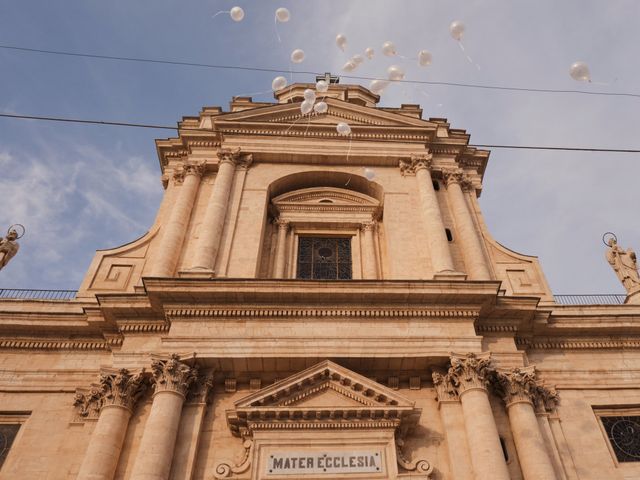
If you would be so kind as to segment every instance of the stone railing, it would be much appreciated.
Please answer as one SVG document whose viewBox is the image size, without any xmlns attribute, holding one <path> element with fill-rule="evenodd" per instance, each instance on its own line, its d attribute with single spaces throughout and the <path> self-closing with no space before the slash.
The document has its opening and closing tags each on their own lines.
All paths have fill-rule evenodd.
<svg viewBox="0 0 640 480">
<path fill-rule="evenodd" d="M 0 299 L 14 299 L 37 300 L 52 300 L 65 301 L 74 299 L 78 290 L 48 290 L 26 289 L 0 289 Z"/>
</svg>

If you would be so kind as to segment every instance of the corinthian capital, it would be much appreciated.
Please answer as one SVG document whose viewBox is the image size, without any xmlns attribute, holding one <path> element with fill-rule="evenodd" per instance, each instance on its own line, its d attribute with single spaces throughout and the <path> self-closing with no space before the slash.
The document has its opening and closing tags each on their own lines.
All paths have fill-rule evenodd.
<svg viewBox="0 0 640 480">
<path fill-rule="evenodd" d="M 103 371 L 100 376 L 99 383 L 101 388 L 103 400 L 103 406 L 108 405 L 118 405 L 133 410 L 137 402 L 147 389 L 147 385 L 144 368 L 138 374 L 133 374 L 126 369 L 121 369 L 116 371 Z"/>
<path fill-rule="evenodd" d="M 210 393 L 214 383 L 214 377 L 213 373 L 209 373 L 205 375 L 200 375 L 193 383 L 190 388 L 188 394 L 188 400 L 193 403 L 207 403 L 210 397 Z"/>
<path fill-rule="evenodd" d="M 285 230 L 289 228 L 290 222 L 289 220 L 279 217 L 275 219 L 273 223 L 278 227 Z"/>
<path fill-rule="evenodd" d="M 412 154 L 409 160 L 400 160 L 399 165 L 400 171 L 403 176 L 408 175 L 414 175 L 416 171 L 423 168 L 430 169 L 432 164 L 432 154 L 422 153 L 418 154 Z"/>
<path fill-rule="evenodd" d="M 533 396 L 537 387 L 536 382 L 536 376 L 534 367 L 522 368 L 514 368 L 507 372 L 496 372 L 495 377 L 495 385 L 497 393 L 502 397 L 507 407 L 515 403 L 522 402 L 533 403 Z"/>
<path fill-rule="evenodd" d="M 163 360 L 153 360 L 151 365 L 152 373 L 155 383 L 155 393 L 163 391 L 173 391 L 185 396 L 190 386 L 197 378 L 198 372 L 196 367 L 190 367 L 180 361 L 180 357 L 176 354 L 172 354 L 169 359 Z"/>
<path fill-rule="evenodd" d="M 453 401 L 458 401 L 459 399 L 456 389 L 452 381 L 451 377 L 447 374 L 444 375 L 438 372 L 432 373 L 432 377 L 437 396 L 438 402 Z"/>
<path fill-rule="evenodd" d="M 373 221 L 363 222 L 360 227 L 363 232 L 370 231 L 374 231 L 377 226 L 377 223 L 374 219 Z"/>
<path fill-rule="evenodd" d="M 203 162 L 189 162 L 191 163 L 186 163 L 180 167 L 175 169 L 173 173 L 173 177 L 176 184 L 183 184 L 185 177 L 189 175 L 202 176 L 205 170 L 205 166 Z"/>
<path fill-rule="evenodd" d="M 553 412 L 560 402 L 560 398 L 555 388 L 548 388 L 537 384 L 533 392 L 533 399 L 535 408 L 538 413 L 542 413 Z"/>
<path fill-rule="evenodd" d="M 450 379 L 452 383 L 457 389 L 458 393 L 461 394 L 470 389 L 486 389 L 490 374 L 492 371 L 491 367 L 490 352 L 479 354 L 469 353 L 465 355 L 451 354 L 451 365 L 447 375 Z"/>
<path fill-rule="evenodd" d="M 230 163 L 236 166 L 243 168 L 247 168 L 252 164 L 253 160 L 252 154 L 243 154 L 240 148 L 220 148 L 217 150 L 217 154 L 220 164 L 226 163 Z"/>
</svg>

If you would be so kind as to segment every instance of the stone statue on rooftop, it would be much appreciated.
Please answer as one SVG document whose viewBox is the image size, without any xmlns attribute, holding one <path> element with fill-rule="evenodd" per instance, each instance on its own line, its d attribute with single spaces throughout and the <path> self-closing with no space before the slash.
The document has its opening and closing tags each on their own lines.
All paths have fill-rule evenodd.
<svg viewBox="0 0 640 480">
<path fill-rule="evenodd" d="M 7 235 L 4 238 L 0 239 L 0 270 L 5 267 L 8 263 L 19 250 L 19 245 L 16 240 L 21 237 L 13 226 L 9 228 Z"/>
<path fill-rule="evenodd" d="M 607 240 L 608 249 L 606 253 L 606 258 L 626 290 L 628 294 L 633 293 L 640 289 L 640 277 L 638 271 L 636 254 L 631 248 L 623 249 L 618 246 L 617 239 L 613 236 Z"/>
</svg>

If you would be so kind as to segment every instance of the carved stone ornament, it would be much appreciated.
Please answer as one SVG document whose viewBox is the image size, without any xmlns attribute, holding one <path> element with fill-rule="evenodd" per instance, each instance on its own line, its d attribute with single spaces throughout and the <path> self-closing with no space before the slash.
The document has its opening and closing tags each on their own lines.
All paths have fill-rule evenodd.
<svg viewBox="0 0 640 480">
<path fill-rule="evenodd" d="M 0 238 L 0 270 L 5 267 L 8 263 L 15 255 L 18 251 L 20 246 L 16 240 L 20 237 L 18 233 L 14 228 L 10 228 L 7 234 L 4 238 Z"/>
<path fill-rule="evenodd" d="M 490 364 L 490 352 L 480 354 L 470 353 L 463 355 L 451 354 L 451 365 L 447 375 L 458 392 L 460 394 L 470 389 L 486 389 L 491 371 Z"/>
<path fill-rule="evenodd" d="M 248 168 L 253 162 L 253 158 L 252 154 L 242 153 L 240 148 L 219 148 L 217 151 L 217 155 L 220 164 L 225 163 L 230 163 L 244 169 Z"/>
<path fill-rule="evenodd" d="M 92 419 L 97 419 L 102 405 L 103 398 L 100 386 L 94 384 L 89 387 L 89 389 L 77 389 L 75 395 L 73 404 L 76 409 L 76 414 L 79 421 L 82 421 Z"/>
<path fill-rule="evenodd" d="M 204 174 L 205 168 L 204 162 L 191 162 L 183 164 L 181 167 L 175 169 L 173 174 L 174 182 L 177 184 L 182 184 L 187 175 L 194 175 L 200 177 Z"/>
<path fill-rule="evenodd" d="M 403 451 L 404 441 L 400 438 L 396 437 L 395 444 L 396 442 L 396 458 L 398 466 L 408 472 L 414 472 L 421 475 L 418 478 L 426 480 L 430 480 L 434 469 L 433 465 L 425 459 L 410 461 L 406 458 Z M 410 478 L 416 478 L 412 474 Z"/>
<path fill-rule="evenodd" d="M 400 171 L 403 176 L 408 175 L 415 175 L 416 171 L 421 168 L 430 169 L 432 165 L 432 154 L 412 154 L 409 160 L 400 160 L 399 165 Z"/>
<path fill-rule="evenodd" d="M 507 407 L 514 403 L 525 402 L 533 404 L 533 399 L 536 389 L 536 376 L 534 367 L 529 367 L 524 369 L 518 368 L 514 368 L 507 372 L 495 372 L 494 377 L 494 384 L 496 391 L 503 399 Z"/>
<path fill-rule="evenodd" d="M 555 388 L 548 388 L 542 385 L 536 385 L 533 394 L 534 405 L 537 413 L 553 413 L 560 402 L 560 398 Z"/>
<path fill-rule="evenodd" d="M 214 478 L 218 480 L 232 477 L 235 475 L 241 474 L 245 472 L 250 468 L 252 461 L 252 451 L 254 443 L 251 438 L 243 438 L 243 448 L 244 450 L 242 458 L 238 462 L 224 461 L 216 465 L 214 473 Z"/>
<path fill-rule="evenodd" d="M 274 219 L 273 223 L 279 228 L 283 229 L 288 230 L 290 224 L 289 220 L 279 217 L 275 219 Z"/>
<path fill-rule="evenodd" d="M 360 227 L 363 232 L 370 231 L 375 231 L 375 230 L 377 226 L 377 222 L 375 220 L 373 221 L 363 222 Z"/>
<path fill-rule="evenodd" d="M 631 248 L 623 249 L 618 246 L 617 241 L 615 237 L 609 239 L 607 243 L 608 247 L 606 254 L 606 258 L 608 262 L 612 267 L 616 275 L 622 283 L 628 294 L 634 293 L 640 290 L 640 277 L 638 271 L 637 260 L 635 252 Z"/>
<path fill-rule="evenodd" d="M 133 410 L 137 402 L 145 392 L 147 388 L 147 381 L 144 368 L 138 374 L 132 374 L 126 369 L 121 369 L 115 372 L 111 372 L 103 371 L 100 376 L 99 382 L 101 389 L 103 400 L 103 407 L 106 405 L 117 405 Z"/>
<path fill-rule="evenodd" d="M 210 395 L 214 382 L 214 377 L 213 373 L 207 373 L 209 374 L 199 376 L 196 381 L 194 381 L 188 393 L 187 400 L 190 403 L 194 403 L 198 404 L 208 403 L 210 399 Z"/>
<path fill-rule="evenodd" d="M 442 374 L 438 372 L 433 372 L 432 377 L 437 396 L 438 402 L 454 401 L 455 402 L 460 401 L 456 390 L 451 378 L 448 374 Z"/>
<path fill-rule="evenodd" d="M 155 383 L 155 392 L 170 391 L 176 392 L 186 396 L 187 392 L 192 384 L 197 380 L 198 374 L 197 367 L 192 367 L 180 362 L 180 356 L 176 354 L 172 354 L 168 359 L 164 360 L 154 359 L 151 366 L 152 373 Z"/>
</svg>

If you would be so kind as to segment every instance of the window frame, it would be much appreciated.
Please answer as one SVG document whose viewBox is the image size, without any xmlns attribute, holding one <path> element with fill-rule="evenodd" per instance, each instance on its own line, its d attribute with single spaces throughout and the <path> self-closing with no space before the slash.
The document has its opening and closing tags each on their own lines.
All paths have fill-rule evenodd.
<svg viewBox="0 0 640 480">
<path fill-rule="evenodd" d="M 619 461 L 613 445 L 612 445 L 601 417 L 622 417 L 635 416 L 640 417 L 640 405 L 635 405 L 616 407 L 599 407 L 593 406 L 592 408 L 605 443 L 610 453 L 613 462 L 616 467 L 625 468 L 632 468 L 636 469 L 640 468 L 640 460 L 624 462 Z"/>
<path fill-rule="evenodd" d="M 21 411 L 16 412 L 4 411 L 0 411 L 0 424 L 7 425 L 20 425 L 7 454 L 4 461 L 0 465 L 0 472 L 2 472 L 3 467 L 7 465 L 12 459 L 12 452 L 15 452 L 16 445 L 18 445 L 24 432 L 25 428 L 24 426 L 31 414 L 31 412 Z"/>
</svg>

